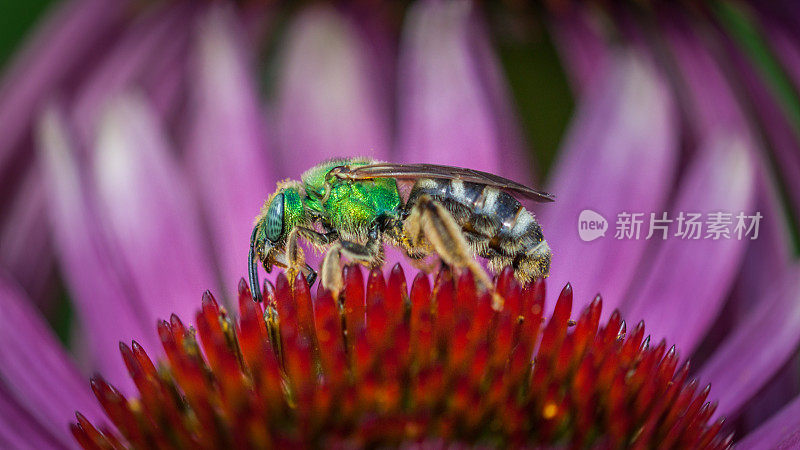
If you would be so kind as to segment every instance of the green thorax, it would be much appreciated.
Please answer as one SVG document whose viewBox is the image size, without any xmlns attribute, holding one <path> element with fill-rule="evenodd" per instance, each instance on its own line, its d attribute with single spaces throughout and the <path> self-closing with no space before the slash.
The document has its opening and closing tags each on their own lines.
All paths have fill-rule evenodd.
<svg viewBox="0 0 800 450">
<path fill-rule="evenodd" d="M 392 178 L 379 178 L 370 180 L 354 181 L 336 179 L 332 180 L 330 195 L 323 205 L 321 201 L 324 190 L 326 174 L 333 168 L 344 164 L 355 166 L 373 164 L 373 160 L 360 158 L 329 161 L 316 166 L 305 173 L 302 177 L 307 196 L 305 200 L 306 208 L 322 217 L 327 223 L 340 231 L 359 233 L 363 231 L 363 227 L 371 223 L 382 214 L 396 216 L 401 204 L 400 194 L 397 187 L 396 180 Z"/>
</svg>

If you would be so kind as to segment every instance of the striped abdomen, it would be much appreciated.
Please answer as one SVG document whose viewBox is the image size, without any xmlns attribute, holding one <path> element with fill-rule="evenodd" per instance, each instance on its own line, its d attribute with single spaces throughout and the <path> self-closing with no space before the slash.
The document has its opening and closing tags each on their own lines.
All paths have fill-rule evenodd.
<svg viewBox="0 0 800 450">
<path fill-rule="evenodd" d="M 406 208 L 410 209 L 419 195 L 426 194 L 440 202 L 450 211 L 457 223 L 461 226 L 467 241 L 475 254 L 489 259 L 490 266 L 495 272 L 509 265 L 518 270 L 518 278 L 525 280 L 548 276 L 550 261 L 550 250 L 544 239 L 541 228 L 531 212 L 527 211 L 514 197 L 492 186 L 455 180 L 423 179 L 416 182 L 409 196 Z"/>
</svg>

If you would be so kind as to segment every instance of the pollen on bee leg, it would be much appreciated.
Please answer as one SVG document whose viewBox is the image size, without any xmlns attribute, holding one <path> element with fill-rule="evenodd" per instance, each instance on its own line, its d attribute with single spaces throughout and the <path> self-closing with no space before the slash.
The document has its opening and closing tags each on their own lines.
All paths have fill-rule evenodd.
<svg viewBox="0 0 800 450">
<path fill-rule="evenodd" d="M 326 253 L 320 270 L 322 287 L 331 291 L 336 299 L 343 288 L 343 281 L 341 263 L 341 249 L 340 244 L 336 243 Z"/>
</svg>

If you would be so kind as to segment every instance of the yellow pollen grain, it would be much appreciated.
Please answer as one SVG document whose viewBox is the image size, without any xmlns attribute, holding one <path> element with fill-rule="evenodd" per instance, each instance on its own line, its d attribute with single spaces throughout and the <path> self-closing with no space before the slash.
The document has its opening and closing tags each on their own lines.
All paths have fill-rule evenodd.
<svg viewBox="0 0 800 450">
<path fill-rule="evenodd" d="M 543 411 L 543 417 L 548 420 L 554 418 L 556 415 L 558 411 L 558 406 L 553 403 L 549 403 L 544 406 Z"/>
</svg>

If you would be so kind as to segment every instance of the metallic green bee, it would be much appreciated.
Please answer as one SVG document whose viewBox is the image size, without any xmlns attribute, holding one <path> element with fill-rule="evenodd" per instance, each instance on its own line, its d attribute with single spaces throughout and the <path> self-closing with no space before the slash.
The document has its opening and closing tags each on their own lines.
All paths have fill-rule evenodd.
<svg viewBox="0 0 800 450">
<path fill-rule="evenodd" d="M 490 269 L 496 272 L 507 266 L 513 267 L 517 278 L 522 281 L 549 276 L 551 252 L 534 217 L 513 196 L 529 198 L 538 201 L 553 201 L 553 197 L 496 175 L 469 169 L 427 164 L 389 164 L 362 158 L 328 160 L 312 168 L 302 175 L 302 182 L 290 180 L 279 183 L 276 192 L 267 199 L 255 222 L 248 259 L 250 285 L 256 300 L 261 300 L 257 269 L 260 260 L 268 273 L 273 265 L 288 268 L 290 277 L 302 272 L 311 285 L 317 274 L 306 262 L 297 241 L 301 238 L 326 253 L 320 270 L 324 287 L 338 293 L 342 286 L 340 260 L 342 255 L 353 261 L 373 267 L 383 264 L 385 242 L 402 249 L 416 267 L 426 267 L 422 260 L 435 251 L 446 265 L 470 269 L 481 286 L 489 287 L 492 281 L 474 258 L 480 256 L 488 259 Z"/>
</svg>

